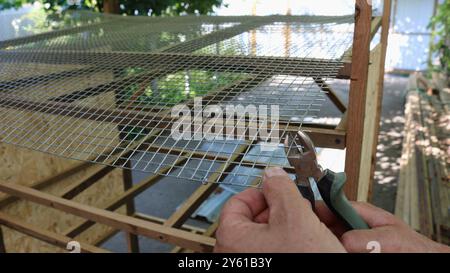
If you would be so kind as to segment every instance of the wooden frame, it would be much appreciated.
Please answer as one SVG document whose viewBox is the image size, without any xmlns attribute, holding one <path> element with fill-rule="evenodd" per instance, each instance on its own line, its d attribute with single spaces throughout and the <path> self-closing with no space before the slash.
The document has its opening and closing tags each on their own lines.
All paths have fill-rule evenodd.
<svg viewBox="0 0 450 273">
<path fill-rule="evenodd" d="M 367 1 L 357 1 L 357 14 L 352 61 L 352 69 L 347 127 L 347 144 L 345 169 L 348 180 L 346 190 L 347 196 L 352 200 L 366 201 L 370 200 L 371 191 L 376 162 L 376 151 L 380 126 L 382 100 L 383 96 L 385 64 L 389 30 L 392 0 L 384 0 L 383 11 L 383 16 L 370 22 L 371 10 Z M 370 43 L 380 27 L 382 28 L 380 42 L 376 48 L 370 52 Z M 359 64 L 359 68 L 355 67 L 355 63 Z"/>
<path fill-rule="evenodd" d="M 94 245 L 81 243 L 81 250 L 87 252 L 106 252 L 98 246 L 120 230 L 126 231 L 128 251 L 139 252 L 138 234 L 175 245 L 173 252 L 191 251 L 202 252 L 212 251 L 215 243 L 213 236 L 218 224 L 214 222 L 207 230 L 200 229 L 184 224 L 190 216 L 219 185 L 211 183 L 200 186 L 179 208 L 173 215 L 166 219 L 136 213 L 133 198 L 161 180 L 170 168 L 161 169 L 159 174 L 153 175 L 133 185 L 130 170 L 123 170 L 123 193 L 109 202 L 105 207 L 96 208 L 72 201 L 73 198 L 94 184 L 114 168 L 100 165 L 94 174 L 78 182 L 60 196 L 51 195 L 42 191 L 49 185 L 55 185 L 65 178 L 85 169 L 94 163 L 81 163 L 64 172 L 37 182 L 29 187 L 4 183 L 0 183 L 0 191 L 10 195 L 0 200 L 0 208 L 21 199 L 63 211 L 86 219 L 82 223 L 60 234 L 53 233 L 22 222 L 4 213 L 0 213 L 0 252 L 5 251 L 1 230 L 1 226 L 5 226 L 65 249 L 67 243 L 96 223 L 102 223 L 115 229 L 98 239 Z M 336 127 L 307 125 L 303 128 L 309 132 L 317 146 L 342 149 L 347 148 L 345 169 L 348 177 L 346 191 L 350 200 L 368 200 L 370 191 L 370 182 L 374 169 L 375 152 L 379 127 L 383 83 L 384 65 L 389 27 L 391 0 L 384 0 L 384 13 L 382 18 L 372 18 L 371 8 L 366 0 L 356 0 L 356 11 L 355 34 L 352 48 L 348 50 L 345 58 L 346 64 L 339 77 L 351 79 L 349 104 L 345 105 L 340 98 L 335 95 L 332 89 L 323 79 L 315 78 L 316 84 L 328 93 L 329 98 L 343 114 L 341 124 Z M 219 166 L 220 170 L 231 170 L 238 162 L 245 164 L 240 157 L 251 145 L 247 143 L 240 146 L 227 162 Z M 370 42 L 382 25 L 380 45 L 370 54 Z M 62 115 L 80 111 L 68 111 L 64 101 L 46 101 L 47 106 L 50 102 L 55 107 L 60 106 Z M 209 155 L 200 152 L 192 153 L 172 148 L 171 152 L 204 158 Z M 284 74 L 286 68 L 295 67 L 291 64 L 286 64 L 284 59 L 271 58 L 271 61 L 279 61 Z M 171 53 L 170 47 L 149 57 L 153 61 L 157 61 L 159 56 Z M 148 62 L 139 56 L 120 56 L 130 59 L 130 62 Z M 190 62 L 192 67 L 202 63 L 206 57 L 196 57 Z M 262 61 L 251 69 L 264 69 L 264 58 L 258 58 Z M 50 37 L 66 34 L 67 30 L 60 33 L 41 35 L 41 38 Z M 126 215 L 114 211 L 122 206 L 126 206 Z M 206 38 L 206 42 L 217 41 L 217 34 Z M 225 179 L 216 173 L 209 180 Z M 121 121 L 127 125 L 129 121 L 124 116 L 123 120 L 115 118 L 114 122 Z M 180 158 L 174 165 L 184 164 L 186 159 Z M 46 109 L 37 105 L 28 105 L 27 108 Z M 302 75 L 303 71 L 294 70 L 290 73 Z M 204 46 L 201 40 L 189 42 Z M 2 100 L 0 106 L 7 106 L 9 102 Z M 242 31 L 252 26 L 240 27 L 237 31 Z M 8 54 L 1 53 L 1 58 L 9 58 Z M 246 63 L 246 58 L 241 56 L 240 61 Z M 249 166 L 260 167 L 264 166 L 254 166 L 254 162 L 249 162 Z M 52 56 L 43 56 L 48 62 Z M 16 40 L 9 43 L 20 43 L 24 41 Z M 303 61 L 295 60 L 298 66 Z M 174 46 L 175 51 L 183 47 Z M 112 115 L 105 112 L 105 118 Z M 286 168 L 288 172 L 293 173 L 292 169 Z M 108 62 L 111 58 L 101 58 Z M 190 54 L 186 58 L 193 58 Z M 233 56 L 233 62 L 237 62 Z M 148 145 L 141 143 L 137 145 Z"/>
</svg>

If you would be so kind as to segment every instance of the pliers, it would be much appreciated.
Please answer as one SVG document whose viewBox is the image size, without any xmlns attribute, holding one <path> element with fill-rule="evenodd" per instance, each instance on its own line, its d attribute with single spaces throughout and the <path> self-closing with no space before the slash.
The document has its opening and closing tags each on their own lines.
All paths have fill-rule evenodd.
<svg viewBox="0 0 450 273">
<path fill-rule="evenodd" d="M 335 173 L 327 169 L 324 171 L 317 161 L 317 157 L 314 145 L 311 139 L 301 130 L 296 133 L 291 132 L 286 134 L 284 145 L 286 154 L 290 165 L 295 168 L 296 176 L 296 184 L 303 197 L 310 202 L 313 210 L 315 210 L 315 198 L 314 193 L 311 187 L 311 183 L 315 183 L 323 200 L 330 210 L 346 225 L 349 230 L 356 229 L 367 229 L 371 228 L 367 224 L 355 210 L 346 197 L 343 190 L 346 181 L 346 177 L 345 173 Z"/>
</svg>

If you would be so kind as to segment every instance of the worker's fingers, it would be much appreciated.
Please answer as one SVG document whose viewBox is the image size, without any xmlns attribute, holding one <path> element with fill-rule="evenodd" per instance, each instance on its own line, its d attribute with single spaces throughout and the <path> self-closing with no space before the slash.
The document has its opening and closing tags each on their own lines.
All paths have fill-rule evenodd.
<svg viewBox="0 0 450 273">
<path fill-rule="evenodd" d="M 341 220 L 335 216 L 335 215 L 327 206 L 323 201 L 316 201 L 315 204 L 315 212 L 318 217 L 322 223 L 323 223 L 332 231 L 335 236 L 339 237 L 347 231 L 347 228 Z"/>
<path fill-rule="evenodd" d="M 263 177 L 263 193 L 270 211 L 269 219 L 278 221 L 289 221 L 292 217 L 297 219 L 303 215 L 299 215 L 299 213 L 308 210 L 312 213 L 312 211 L 307 200 L 302 197 L 296 185 L 284 170 L 277 168 L 267 168 Z"/>
<path fill-rule="evenodd" d="M 315 204 L 315 211 L 320 220 L 326 225 L 331 225 L 335 224 L 338 220 L 334 214 L 327 206 L 323 201 L 316 201 Z"/>
<path fill-rule="evenodd" d="M 259 190 L 255 189 L 248 189 L 234 196 L 227 202 L 222 211 L 221 218 L 226 218 L 220 220 L 245 221 L 252 221 L 259 214 L 267 208 L 267 205 L 263 194 Z"/>
<path fill-rule="evenodd" d="M 367 252 L 371 251 L 377 245 L 382 248 L 391 249 L 396 242 L 401 241 L 397 232 L 393 232 L 391 228 L 400 227 L 406 227 L 406 225 L 400 220 L 390 213 L 384 210 L 367 203 L 357 202 L 352 202 L 352 205 L 360 216 L 363 218 L 372 229 L 366 230 L 354 230 L 344 233 L 340 238 L 342 244 L 343 244 L 347 251 L 356 253 Z"/>
<path fill-rule="evenodd" d="M 342 228 L 342 232 L 346 231 L 344 226 L 343 224 L 326 205 L 323 201 L 316 201 L 315 204 L 315 211 L 320 220 L 328 227 L 335 227 L 337 226 Z M 254 218 L 255 222 L 260 223 L 267 223 L 269 218 L 269 214 L 270 212 L 269 208 L 267 208 L 259 214 Z"/>
<path fill-rule="evenodd" d="M 232 197 L 225 205 L 221 213 L 218 229 L 215 234 L 216 236 L 215 252 L 233 252 L 248 247 L 252 244 L 256 244 L 262 240 L 258 239 L 254 241 L 248 241 L 248 237 L 257 238 L 253 236 L 263 236 L 257 231 L 261 231 L 267 226 L 255 223 L 254 218 L 266 209 L 267 209 L 267 205 L 264 196 L 259 190 L 253 189 L 249 189 Z"/>
<path fill-rule="evenodd" d="M 367 203 L 357 202 L 351 202 L 353 206 L 358 213 L 366 222 L 369 226 L 373 228 L 378 227 L 392 225 L 405 225 L 400 220 L 390 213 L 382 209 Z"/>
<path fill-rule="evenodd" d="M 266 209 L 254 218 L 254 220 L 256 223 L 260 223 L 267 224 L 269 220 L 270 212 L 270 211 L 268 208 Z"/>
<path fill-rule="evenodd" d="M 347 229 L 343 222 L 335 216 L 333 212 L 329 209 L 323 201 L 316 201 L 315 206 L 315 210 L 316 214 L 322 223 L 323 223 L 338 237 L 339 237 L 348 230 Z M 269 208 L 267 208 L 254 218 L 255 223 L 260 223 L 267 224 L 269 220 L 270 212 Z"/>
<path fill-rule="evenodd" d="M 373 247 L 377 247 L 373 244 L 377 244 L 381 248 L 383 247 L 380 242 L 386 242 L 386 239 L 384 239 L 389 231 L 382 230 L 382 228 L 377 229 L 363 230 L 355 230 L 349 231 L 342 235 L 340 239 L 341 243 L 348 252 L 353 253 L 366 253 L 374 250 Z"/>
<path fill-rule="evenodd" d="M 266 209 L 267 209 L 267 204 L 264 196 L 262 192 L 259 190 L 251 188 L 244 191 L 234 196 L 234 198 L 239 200 L 243 202 L 247 205 L 251 212 L 252 217 L 254 218 Z"/>
</svg>

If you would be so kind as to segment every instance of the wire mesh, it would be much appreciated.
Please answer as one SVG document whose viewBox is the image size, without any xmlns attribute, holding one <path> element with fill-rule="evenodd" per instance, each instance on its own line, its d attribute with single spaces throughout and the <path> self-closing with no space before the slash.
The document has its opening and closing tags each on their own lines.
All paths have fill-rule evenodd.
<svg viewBox="0 0 450 273">
<path fill-rule="evenodd" d="M 0 141 L 68 158 L 104 164 L 156 174 L 176 177 L 191 181 L 252 186 L 259 186 L 262 170 L 268 166 L 289 166 L 282 145 L 269 151 L 263 150 L 260 128 L 252 135 L 248 125 L 260 121 L 262 117 L 220 115 L 204 119 L 205 112 L 195 109 L 225 109 L 232 106 L 259 110 L 261 106 L 279 106 L 279 124 L 269 128 L 269 134 L 283 135 L 288 131 L 296 131 L 320 117 L 320 110 L 326 98 L 325 93 L 313 79 L 318 78 L 325 80 L 335 78 L 343 65 L 341 58 L 353 41 L 353 17 L 274 16 L 264 17 L 209 17 L 205 16 L 164 18 L 131 17 L 94 15 L 84 12 L 71 14 L 77 23 L 70 20 L 66 27 L 60 27 L 61 19 L 56 31 L 0 41 Z M 188 117 L 190 138 L 177 140 L 173 135 L 173 129 L 178 119 L 172 112 L 180 104 L 192 110 Z M 215 127 L 214 137 L 205 137 L 205 128 L 211 131 L 213 126 L 207 121 L 216 121 L 224 126 Z M 241 129 L 245 137 L 234 134 Z"/>
</svg>

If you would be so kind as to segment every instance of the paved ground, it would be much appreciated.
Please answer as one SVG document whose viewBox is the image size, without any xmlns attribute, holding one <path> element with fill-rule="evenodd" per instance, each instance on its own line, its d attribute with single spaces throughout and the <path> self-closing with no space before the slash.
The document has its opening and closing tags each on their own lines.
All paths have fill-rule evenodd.
<svg viewBox="0 0 450 273">
<path fill-rule="evenodd" d="M 390 75 L 386 75 L 382 110 L 381 125 L 381 129 L 379 137 L 379 144 L 377 148 L 377 163 L 373 188 L 372 203 L 390 212 L 394 212 L 395 201 L 399 170 L 399 161 L 401 156 L 404 124 L 404 110 L 406 90 L 408 81 L 408 77 Z M 337 81 L 332 83 L 333 87 L 346 103 L 348 99 L 347 92 L 348 82 Z M 327 113 L 331 115 L 335 115 L 335 110 L 326 106 L 324 110 L 329 112 L 320 111 L 322 114 Z"/>
<path fill-rule="evenodd" d="M 408 78 L 396 76 L 386 76 L 385 81 L 385 87 L 382 112 L 381 129 L 379 137 L 379 143 L 377 151 L 377 165 L 375 175 L 375 183 L 373 189 L 373 198 L 372 203 L 389 211 L 394 213 L 396 192 L 400 166 L 399 164 L 401 155 L 402 147 L 404 123 L 404 111 L 406 91 Z"/>
<path fill-rule="evenodd" d="M 399 168 L 399 159 L 401 155 L 402 137 L 404 122 L 404 102 L 407 78 L 387 75 L 385 86 L 385 93 L 383 104 L 381 133 L 379 137 L 380 143 L 378 147 L 376 176 L 373 191 L 373 203 L 389 211 L 394 211 L 395 198 Z M 176 209 L 199 185 L 198 183 L 186 182 L 179 179 L 167 177 L 140 195 L 136 200 L 137 211 L 164 218 L 169 217 Z M 141 252 L 166 252 L 171 250 L 173 246 L 145 238 L 140 238 Z M 116 252 L 126 252 L 126 247 L 124 233 L 119 233 L 102 246 Z M 341 166 L 333 163 L 342 163 L 344 154 L 342 151 L 332 150 L 321 153 L 322 158 L 321 162 L 328 162 L 326 166 Z M 344 101 L 348 101 L 348 82 L 342 81 L 336 81 L 331 84 Z M 339 115 L 338 110 L 329 103 L 322 105 L 321 116 L 332 119 Z M 133 178 L 136 183 L 145 178 L 146 173 L 135 172 Z M 190 224 L 206 227 L 207 223 L 190 219 Z"/>
</svg>

